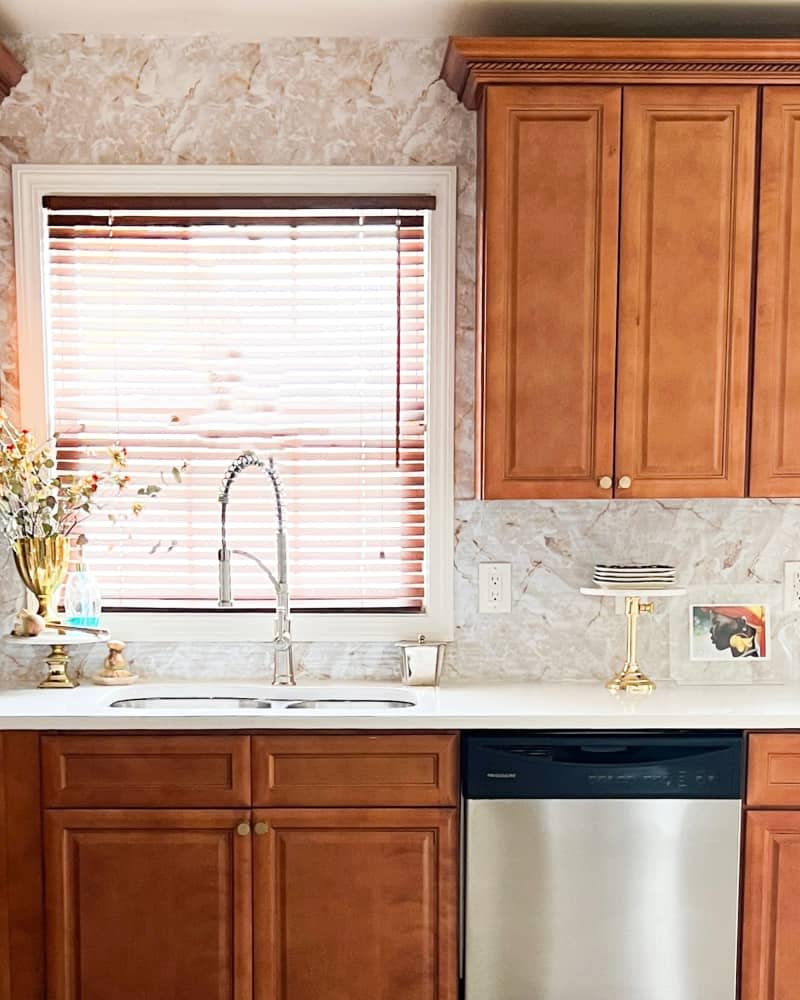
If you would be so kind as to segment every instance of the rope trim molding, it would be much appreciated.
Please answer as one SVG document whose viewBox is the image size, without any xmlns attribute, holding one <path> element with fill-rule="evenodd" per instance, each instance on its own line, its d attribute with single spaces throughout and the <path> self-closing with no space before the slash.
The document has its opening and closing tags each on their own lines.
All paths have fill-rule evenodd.
<svg viewBox="0 0 800 1000">
<path fill-rule="evenodd" d="M 715 62 L 639 61 L 531 61 L 527 60 L 507 61 L 494 61 L 469 62 L 469 71 L 539 72 L 630 73 L 757 73 L 771 74 L 780 73 L 800 73 L 800 62 L 781 63 L 773 62 Z"/>
</svg>

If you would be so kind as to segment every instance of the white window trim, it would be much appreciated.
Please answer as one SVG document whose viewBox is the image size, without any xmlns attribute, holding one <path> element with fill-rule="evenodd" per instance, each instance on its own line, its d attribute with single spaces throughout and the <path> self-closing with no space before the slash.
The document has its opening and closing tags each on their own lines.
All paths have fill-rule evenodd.
<svg viewBox="0 0 800 1000">
<path fill-rule="evenodd" d="M 276 167 L 253 166 L 37 165 L 24 164 L 12 166 L 15 252 L 18 311 L 18 348 L 21 419 L 41 438 L 50 428 L 44 293 L 46 240 L 42 202 L 45 196 L 174 194 L 179 195 L 329 194 L 333 195 L 412 194 L 435 195 L 437 207 L 430 224 L 428 292 L 429 311 L 428 384 L 429 453 L 426 474 L 427 549 L 425 566 L 427 607 L 423 613 L 298 613 L 293 616 L 293 635 L 297 641 L 390 641 L 424 635 L 437 639 L 453 639 L 454 361 L 455 291 L 456 167 L 439 166 L 421 167 L 392 166 Z M 267 641 L 272 638 L 270 614 L 187 612 L 106 612 L 102 621 L 118 638 L 135 641 Z"/>
</svg>

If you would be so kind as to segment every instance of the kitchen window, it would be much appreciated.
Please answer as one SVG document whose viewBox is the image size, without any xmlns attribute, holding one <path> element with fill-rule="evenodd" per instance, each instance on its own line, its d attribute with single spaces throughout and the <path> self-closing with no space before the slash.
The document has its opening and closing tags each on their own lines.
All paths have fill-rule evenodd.
<svg viewBox="0 0 800 1000">
<path fill-rule="evenodd" d="M 269 579 L 255 559 L 233 558 L 234 613 L 216 610 L 220 480 L 230 462 L 245 449 L 275 460 L 286 493 L 290 591 L 297 639 L 393 639 L 423 632 L 449 638 L 452 627 L 452 424 L 453 172 L 448 168 L 137 168 L 21 166 L 14 169 L 19 300 L 22 420 L 39 432 L 58 431 L 60 467 L 90 472 L 105 447 L 124 443 L 133 481 L 159 485 L 160 495 L 133 518 L 128 495 L 87 523 L 85 555 L 101 583 L 105 621 L 134 638 L 269 638 L 262 612 L 275 602 Z M 229 546 L 273 566 L 275 522 L 269 483 L 257 470 L 249 470 L 234 484 L 228 518 Z"/>
</svg>

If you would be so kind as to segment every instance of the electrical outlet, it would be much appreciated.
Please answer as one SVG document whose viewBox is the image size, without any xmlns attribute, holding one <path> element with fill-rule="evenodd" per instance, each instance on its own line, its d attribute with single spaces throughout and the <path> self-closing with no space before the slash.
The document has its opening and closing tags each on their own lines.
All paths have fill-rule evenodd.
<svg viewBox="0 0 800 1000">
<path fill-rule="evenodd" d="M 791 611 L 800 612 L 800 561 L 788 561 L 784 563 L 784 611 Z"/>
<path fill-rule="evenodd" d="M 511 563 L 480 563 L 479 568 L 479 612 L 490 614 L 503 614 L 511 612 Z"/>
</svg>

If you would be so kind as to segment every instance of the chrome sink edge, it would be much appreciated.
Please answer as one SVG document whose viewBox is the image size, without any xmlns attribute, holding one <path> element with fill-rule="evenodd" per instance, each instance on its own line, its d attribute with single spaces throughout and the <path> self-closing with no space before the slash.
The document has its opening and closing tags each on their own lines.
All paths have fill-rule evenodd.
<svg viewBox="0 0 800 1000">
<path fill-rule="evenodd" d="M 296 718 L 323 715 L 403 715 L 419 711 L 427 699 L 420 691 L 413 691 L 402 685 L 362 683 L 277 686 L 248 683 L 156 683 L 132 685 L 124 688 L 104 689 L 97 708 L 115 717 L 136 717 L 164 718 L 172 716 L 230 717 L 241 718 L 248 715 L 257 718 L 273 717 L 289 712 Z M 161 704 L 152 705 L 145 703 L 160 700 Z M 131 701 L 131 705 L 117 704 Z"/>
</svg>

